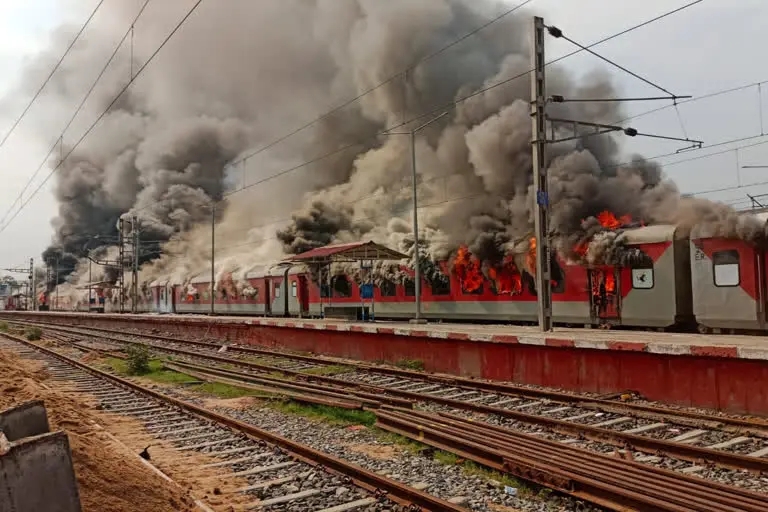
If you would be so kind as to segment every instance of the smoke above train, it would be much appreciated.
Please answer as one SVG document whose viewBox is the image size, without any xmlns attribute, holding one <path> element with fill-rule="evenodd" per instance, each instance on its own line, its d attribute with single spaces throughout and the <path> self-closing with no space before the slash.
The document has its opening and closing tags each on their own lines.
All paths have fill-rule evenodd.
<svg viewBox="0 0 768 512">
<path fill-rule="evenodd" d="M 210 205 L 216 201 L 217 276 L 334 242 L 374 240 L 413 256 L 409 136 L 376 134 L 395 125 L 403 133 L 426 121 L 425 114 L 517 75 L 521 77 L 456 103 L 445 116 L 417 134 L 418 188 L 423 245 L 419 255 L 425 262 L 450 261 L 453 270 L 466 273 L 475 267 L 510 287 L 519 286 L 510 268 L 535 272 L 531 263 L 533 214 L 529 66 L 530 9 L 522 9 L 430 59 L 432 53 L 509 7 L 492 0 L 283 0 L 279 2 L 206 2 L 56 173 L 54 193 L 59 205 L 52 242 L 44 257 L 58 256 L 76 268 L 69 282 L 87 279 L 83 258 L 90 240 L 115 238 L 117 219 L 124 214 L 138 216 L 148 248 L 142 271 L 144 282 L 163 277 L 183 284 L 210 266 Z M 703 222 L 715 234 L 764 239 L 763 226 L 721 204 L 683 196 L 655 163 L 625 154 L 617 139 L 607 135 L 563 142 L 548 148 L 552 239 L 558 254 L 591 263 L 616 263 L 636 256 L 623 247 L 621 229 L 642 224 L 673 223 L 688 229 Z M 44 100 L 49 108 L 39 132 L 71 112 L 139 8 L 137 0 L 118 0 L 100 14 L 101 20 L 68 55 Z M 155 49 L 183 13 L 176 2 L 152 2 L 135 27 L 132 63 L 126 50 L 108 72 L 79 119 L 90 124 Z M 573 75 L 557 64 L 548 67 L 548 93 L 573 98 L 620 97 L 609 77 L 599 72 Z M 555 103 L 548 107 L 551 116 L 614 123 L 625 116 L 620 103 Z M 56 57 L 67 30 L 29 68 L 23 84 L 31 91 Z M 276 145 L 272 142 L 353 97 L 354 101 Z M 409 73 L 395 74 L 426 57 Z M 227 165 L 245 155 L 252 156 L 236 166 Z M 245 184 L 246 190 L 229 196 L 228 192 Z"/>
</svg>

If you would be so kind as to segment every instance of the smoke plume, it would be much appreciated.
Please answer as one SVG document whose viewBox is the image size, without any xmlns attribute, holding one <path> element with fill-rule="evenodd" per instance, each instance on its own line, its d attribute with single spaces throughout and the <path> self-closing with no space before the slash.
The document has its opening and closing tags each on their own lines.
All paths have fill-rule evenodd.
<svg viewBox="0 0 768 512">
<path fill-rule="evenodd" d="M 89 248 L 114 243 L 117 221 L 123 213 L 139 217 L 142 241 L 152 250 L 144 256 L 144 279 L 162 278 L 184 283 L 210 266 L 210 203 L 222 200 L 232 186 L 248 188 L 216 205 L 217 276 L 236 271 L 242 277 L 249 266 L 335 242 L 372 238 L 413 256 L 410 137 L 404 135 L 443 111 L 439 107 L 529 70 L 529 32 L 531 11 L 521 10 L 379 87 L 380 83 L 508 8 L 492 0 L 283 0 L 279 2 L 225 1 L 204 3 L 56 174 L 55 195 L 59 205 L 51 248 L 45 253 L 73 267 Z M 529 76 L 525 76 L 462 101 L 415 136 L 422 257 L 431 262 L 447 258 L 463 245 L 482 260 L 499 263 L 508 252 L 527 252 L 533 225 L 530 99 Z M 552 236 L 555 247 L 565 255 L 590 239 L 590 260 L 616 259 L 621 238 L 589 220 L 605 210 L 649 223 L 677 223 L 689 229 L 703 221 L 716 233 L 764 238 L 762 226 L 738 219 L 732 209 L 705 201 L 683 198 L 657 165 L 625 156 L 614 137 L 602 136 L 572 140 L 548 147 Z M 46 98 L 49 116 L 40 125 L 41 138 L 49 136 L 45 128 L 61 121 L 82 95 L 138 9 L 137 0 L 118 0 L 103 9 L 102 23 L 88 31 L 65 62 Z M 135 27 L 135 48 L 120 54 L 72 130 L 87 126 L 155 49 L 186 9 L 174 2 L 153 2 Z M 620 96 L 607 77 L 596 71 L 578 79 L 559 66 L 548 67 L 548 93 L 573 98 Z M 550 116 L 610 123 L 625 116 L 619 103 L 554 103 L 547 108 Z M 361 98 L 266 151 L 252 152 L 356 95 Z M 30 91 L 60 48 L 56 43 L 29 68 L 23 87 Z M 556 137 L 574 136 L 572 126 L 553 126 Z M 249 158 L 230 169 L 227 164 L 245 155 Z M 394 134 L 375 135 L 394 126 Z"/>
</svg>

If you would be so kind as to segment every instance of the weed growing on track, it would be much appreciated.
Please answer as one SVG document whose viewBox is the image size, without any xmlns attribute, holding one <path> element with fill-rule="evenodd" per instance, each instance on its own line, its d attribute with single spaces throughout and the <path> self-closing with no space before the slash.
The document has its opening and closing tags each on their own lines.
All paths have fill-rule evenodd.
<svg viewBox="0 0 768 512">
<path fill-rule="evenodd" d="M 222 383 L 214 382 L 207 382 L 191 388 L 192 391 L 204 393 L 216 396 L 217 397 L 226 399 L 235 398 L 239 398 L 247 396 L 256 396 L 259 392 Z"/>
<path fill-rule="evenodd" d="M 405 369 L 417 371 L 424 371 L 425 367 L 424 362 L 419 360 L 402 359 L 396 363 L 396 366 Z"/>
<path fill-rule="evenodd" d="M 0 332 L 8 332 L 8 324 L 5 322 L 0 322 Z"/>
<path fill-rule="evenodd" d="M 344 426 L 353 425 L 359 425 L 372 426 L 376 420 L 376 415 L 368 411 L 354 410 L 334 407 L 323 405 L 302 404 L 294 401 L 273 401 L 268 405 L 274 409 L 287 414 L 291 414 L 322 421 L 335 425 L 340 425 Z"/>
<path fill-rule="evenodd" d="M 148 363 L 148 369 L 147 373 L 140 374 L 141 377 L 148 379 L 154 382 L 165 384 L 187 384 L 200 382 L 196 379 L 188 375 L 175 371 L 163 369 L 163 361 L 159 360 L 150 360 Z M 128 360 L 124 360 L 116 358 L 108 358 L 107 363 L 114 371 L 120 375 L 125 376 L 136 375 L 131 373 Z"/>
<path fill-rule="evenodd" d="M 42 335 L 42 330 L 39 328 L 35 327 L 31 327 L 26 330 L 26 339 L 30 341 L 36 341 L 41 339 Z"/>
<path fill-rule="evenodd" d="M 150 354 L 148 349 L 146 346 L 138 345 L 131 345 L 126 348 L 127 358 L 127 364 L 128 374 L 133 375 L 145 375 L 151 372 L 150 363 Z"/>
<path fill-rule="evenodd" d="M 353 370 L 351 367 L 342 365 L 330 365 L 328 366 L 323 366 L 309 369 L 302 372 L 303 373 L 311 375 L 329 376 L 333 376 L 342 374 L 347 373 Z"/>
</svg>

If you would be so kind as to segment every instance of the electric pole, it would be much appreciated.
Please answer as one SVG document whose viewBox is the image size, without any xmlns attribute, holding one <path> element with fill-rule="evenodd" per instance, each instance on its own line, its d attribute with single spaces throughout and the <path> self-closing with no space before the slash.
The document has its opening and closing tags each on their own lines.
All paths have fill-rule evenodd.
<svg viewBox="0 0 768 512">
<path fill-rule="evenodd" d="M 538 304 L 538 316 L 540 329 L 545 332 L 552 330 L 552 300 L 550 282 L 549 217 L 549 204 L 547 166 L 545 150 L 546 146 L 546 125 L 545 108 L 546 104 L 545 75 L 545 54 L 544 49 L 545 27 L 543 18 L 534 16 L 532 35 L 532 52 L 531 94 L 533 182 L 536 193 L 536 200 L 534 224 L 536 249 L 536 285 Z"/>
<path fill-rule="evenodd" d="M 36 310 L 36 292 L 35 288 L 34 265 L 34 259 L 30 258 L 29 276 L 30 302 L 29 302 L 31 310 L 34 311 Z"/>
<path fill-rule="evenodd" d="M 140 236 L 138 218 L 134 215 L 131 220 L 132 232 L 133 257 L 132 260 L 132 269 L 131 288 L 132 292 L 131 303 L 132 301 L 131 312 L 134 314 L 138 312 L 138 276 L 140 247 Z"/>
<path fill-rule="evenodd" d="M 211 274 L 210 291 L 210 314 L 211 316 L 215 315 L 215 203 L 211 202 L 211 265 L 210 270 Z"/>
<path fill-rule="evenodd" d="M 533 182 L 536 193 L 534 224 L 536 249 L 536 282 L 539 324 L 542 331 L 552 331 L 551 257 L 549 219 L 550 198 L 548 194 L 548 176 L 546 156 L 546 145 L 560 143 L 572 140 L 581 140 L 587 137 L 620 132 L 631 137 L 641 136 L 672 141 L 686 142 L 690 145 L 678 151 L 702 147 L 703 141 L 684 138 L 644 133 L 632 128 L 571 119 L 552 118 L 547 116 L 545 110 L 548 102 L 560 103 L 571 102 L 607 102 L 677 100 L 691 97 L 676 95 L 598 54 L 564 35 L 563 31 L 553 26 L 546 26 L 542 18 L 534 16 L 532 30 L 531 113 L 532 121 L 532 154 Z M 638 79 L 664 92 L 667 96 L 623 98 L 567 98 L 557 93 L 547 98 L 545 83 L 545 44 L 544 40 L 546 33 L 555 38 L 562 38 L 577 46 L 580 50 L 585 50 Z M 557 124 L 573 128 L 573 136 L 562 136 L 554 129 Z M 552 138 L 547 138 L 547 123 L 551 126 Z"/>
</svg>

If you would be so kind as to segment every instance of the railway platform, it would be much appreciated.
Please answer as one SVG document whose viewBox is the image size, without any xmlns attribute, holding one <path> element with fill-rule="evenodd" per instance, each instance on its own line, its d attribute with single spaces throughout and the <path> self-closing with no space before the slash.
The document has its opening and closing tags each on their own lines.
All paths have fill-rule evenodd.
<svg viewBox="0 0 768 512">
<path fill-rule="evenodd" d="M 632 390 L 649 399 L 684 406 L 702 407 L 740 413 L 768 415 L 768 337 L 741 335 L 709 335 L 632 331 L 610 331 L 583 329 L 557 329 L 549 333 L 542 333 L 532 326 L 453 324 L 361 323 L 341 321 L 182 315 L 131 315 L 42 312 L 2 312 L 0 319 L 24 319 L 122 330 L 139 329 L 164 334 L 240 343 L 368 361 L 415 362 L 427 371 L 604 394 Z"/>
</svg>

